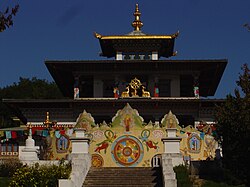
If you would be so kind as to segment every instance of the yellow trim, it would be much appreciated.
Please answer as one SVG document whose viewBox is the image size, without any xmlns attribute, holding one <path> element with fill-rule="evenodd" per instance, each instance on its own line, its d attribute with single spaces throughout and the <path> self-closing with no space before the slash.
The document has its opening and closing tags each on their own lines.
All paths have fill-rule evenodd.
<svg viewBox="0 0 250 187">
<path fill-rule="evenodd" d="M 104 36 L 100 35 L 102 34 L 94 33 L 94 35 L 95 37 L 99 39 L 105 40 L 118 39 L 172 39 L 177 37 L 179 33 L 179 30 L 178 32 L 172 35 L 120 35 Z"/>
</svg>

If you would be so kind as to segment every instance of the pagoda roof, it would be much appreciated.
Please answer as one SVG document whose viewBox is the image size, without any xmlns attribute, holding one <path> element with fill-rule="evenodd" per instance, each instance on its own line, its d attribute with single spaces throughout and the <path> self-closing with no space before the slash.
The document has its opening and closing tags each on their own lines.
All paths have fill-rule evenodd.
<svg viewBox="0 0 250 187">
<path fill-rule="evenodd" d="M 156 61 L 152 60 L 123 60 L 119 61 L 115 60 L 94 60 L 68 61 L 52 60 L 44 61 L 50 73 L 54 79 L 56 83 L 65 96 L 72 97 L 72 91 L 74 87 L 74 76 L 79 75 L 94 75 L 99 74 L 110 76 L 110 74 L 115 75 L 126 74 L 130 73 L 131 74 L 139 75 L 144 74 L 170 74 L 174 75 L 181 74 L 199 74 L 199 82 L 200 96 L 206 97 L 214 95 L 224 71 L 227 64 L 227 59 L 215 59 L 213 60 L 160 60 Z"/>
<path fill-rule="evenodd" d="M 101 56 L 110 57 L 115 57 L 117 51 L 120 52 L 148 52 L 157 51 L 160 58 L 161 57 L 165 57 L 167 58 L 172 56 L 175 55 L 174 49 L 174 45 L 175 39 L 178 36 L 179 32 L 174 33 L 176 34 L 168 35 L 156 35 L 138 34 L 118 35 L 113 35 L 105 36 L 95 33 L 95 37 L 99 39 L 100 44 L 102 51 Z"/>
<path fill-rule="evenodd" d="M 138 4 L 136 4 L 135 12 L 134 13 L 135 19 L 132 23 L 132 27 L 133 26 L 135 30 L 125 35 L 109 35 L 105 36 L 94 32 L 94 36 L 99 40 L 102 51 L 101 56 L 109 57 L 115 57 L 117 52 L 130 53 L 147 53 L 158 52 L 158 57 L 165 57 L 167 58 L 175 55 L 176 53 L 173 51 L 174 47 L 174 42 L 179 33 L 179 31 L 174 34 L 170 35 L 149 35 L 142 32 L 140 28 L 144 25 L 140 19 L 140 13 Z"/>
</svg>

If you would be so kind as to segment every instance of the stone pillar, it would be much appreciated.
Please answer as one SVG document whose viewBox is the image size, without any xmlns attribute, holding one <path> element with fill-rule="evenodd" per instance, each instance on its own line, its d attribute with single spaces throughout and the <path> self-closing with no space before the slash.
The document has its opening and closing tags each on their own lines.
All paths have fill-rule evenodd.
<svg viewBox="0 0 250 187">
<path fill-rule="evenodd" d="M 173 169 L 172 159 L 171 156 L 165 153 L 163 153 L 162 156 L 162 170 L 164 182 L 164 187 L 177 187 L 177 184 L 176 175 Z"/>
<path fill-rule="evenodd" d="M 173 166 L 176 166 L 184 163 L 183 162 L 182 156 L 180 152 L 180 142 L 182 138 L 178 137 L 176 137 L 176 133 L 177 129 L 175 128 L 167 128 L 167 137 L 161 139 L 164 145 L 164 153 L 171 157 L 172 158 Z"/>
<path fill-rule="evenodd" d="M 85 130 L 81 129 L 75 129 L 75 136 L 70 138 L 72 145 L 72 151 L 69 157 L 70 157 L 72 164 L 72 171 L 70 177 L 70 179 L 60 179 L 59 182 L 59 187 L 82 187 L 83 184 L 87 174 L 91 165 L 91 156 L 89 153 L 89 143 L 90 139 L 85 137 Z"/>
<path fill-rule="evenodd" d="M 162 166 L 164 182 L 164 186 L 167 187 L 177 187 L 177 182 L 176 177 L 174 172 L 173 167 L 178 165 L 183 164 L 182 157 L 180 153 L 180 142 L 182 138 L 178 137 L 176 137 L 176 133 L 177 129 L 175 128 L 167 128 L 167 136 L 166 138 L 162 138 L 162 141 L 164 145 L 164 152 L 162 155 Z"/>
<path fill-rule="evenodd" d="M 33 138 L 32 140 L 32 132 L 30 127 L 29 134 L 29 135 L 27 139 L 26 140 L 26 144 L 24 148 L 18 153 L 20 153 L 19 157 L 20 161 L 25 162 L 30 162 L 37 161 L 39 160 L 38 156 L 39 148 L 38 146 L 35 146 L 35 142 Z"/>
<path fill-rule="evenodd" d="M 76 129 L 78 130 L 75 130 L 75 137 L 72 137 L 70 138 L 72 146 L 72 150 L 71 154 L 87 154 L 89 153 L 88 149 L 89 147 L 89 143 L 90 139 L 85 137 L 85 130 L 80 129 Z"/>
</svg>

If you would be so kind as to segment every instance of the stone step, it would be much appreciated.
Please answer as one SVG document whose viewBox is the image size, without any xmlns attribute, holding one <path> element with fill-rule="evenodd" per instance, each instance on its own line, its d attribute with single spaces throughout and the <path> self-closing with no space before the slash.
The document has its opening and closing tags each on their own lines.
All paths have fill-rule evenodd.
<svg viewBox="0 0 250 187">
<path fill-rule="evenodd" d="M 95 172 L 93 173 L 100 172 L 111 173 L 118 172 L 127 173 L 134 172 L 132 173 L 148 172 L 158 172 L 158 171 L 162 169 L 160 168 L 155 169 L 149 168 L 139 168 L 141 169 L 135 168 L 136 169 L 130 168 L 124 168 L 120 169 L 116 168 L 109 168 L 111 169 L 106 168 L 102 168 L 98 169 L 94 168 L 95 169 L 90 169 L 90 172 Z"/>
<path fill-rule="evenodd" d="M 88 175 L 88 179 L 119 179 L 121 178 L 120 174 L 119 176 L 107 176 L 103 175 L 101 176 L 97 175 L 93 175 L 92 177 L 92 175 Z M 152 176 L 144 175 L 139 176 L 135 175 L 128 175 L 126 176 L 122 176 L 123 179 L 140 179 L 145 176 L 146 176 L 151 179 L 156 179 L 160 177 L 156 175 Z"/>
<path fill-rule="evenodd" d="M 160 185 L 154 184 L 149 184 L 145 185 L 145 184 L 140 185 L 136 185 L 126 184 L 128 185 L 124 184 L 116 184 L 112 185 L 112 184 L 107 185 L 101 184 L 100 185 L 94 184 L 89 184 L 87 185 L 83 185 L 83 187 L 162 187 L 162 185 L 158 186 Z"/>
<path fill-rule="evenodd" d="M 161 187 L 163 186 L 162 177 L 162 173 L 161 168 L 121 168 L 115 167 L 117 168 L 91 168 L 84 182 L 83 186 L 90 187 L 94 187 L 94 186 L 98 187 L 102 186 L 103 187 L 107 186 L 111 187 L 115 186 L 119 187 L 120 186 L 126 187 L 127 186 L 134 187 L 138 186 L 139 187 Z"/>
<path fill-rule="evenodd" d="M 136 173 L 134 174 L 141 173 L 146 173 L 150 174 L 159 173 L 156 171 L 90 171 L 90 173 L 112 173 L 110 174 L 121 173 L 121 174 L 124 173 L 128 174 L 131 173 Z"/>
<path fill-rule="evenodd" d="M 156 173 L 143 172 L 137 173 L 132 172 L 128 173 L 120 172 L 112 173 L 108 172 L 106 173 L 90 173 L 87 175 L 92 176 L 101 176 L 99 175 L 106 176 L 145 176 L 143 175 L 151 176 L 155 176 L 158 174 Z"/>
<path fill-rule="evenodd" d="M 158 167 L 160 168 L 145 167 L 101 167 L 99 168 L 92 168 L 90 169 L 94 171 L 97 170 L 131 170 L 135 171 L 142 170 L 157 170 L 162 168 Z"/>
<path fill-rule="evenodd" d="M 159 182 L 162 180 L 160 179 L 148 179 L 140 178 L 124 179 L 115 179 L 109 178 L 111 179 L 107 179 L 101 178 L 103 179 L 86 179 L 84 183 L 87 184 L 101 184 L 99 183 L 104 184 L 127 184 L 125 183 L 134 184 L 147 184 Z"/>
</svg>

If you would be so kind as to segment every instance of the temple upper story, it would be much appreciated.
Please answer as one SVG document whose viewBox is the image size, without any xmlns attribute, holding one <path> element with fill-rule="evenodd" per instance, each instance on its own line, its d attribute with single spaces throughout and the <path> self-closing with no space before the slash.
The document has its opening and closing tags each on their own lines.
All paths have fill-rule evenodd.
<svg viewBox="0 0 250 187">
<path fill-rule="evenodd" d="M 174 46 L 175 38 L 178 36 L 179 32 L 169 35 L 152 35 L 146 34 L 141 31 L 141 27 L 144 25 L 140 19 L 141 13 L 140 13 L 138 4 L 136 4 L 135 12 L 134 13 L 135 19 L 132 23 L 134 30 L 126 35 L 114 35 L 104 36 L 98 33 L 94 33 L 95 37 L 99 40 L 102 51 L 101 56 L 108 57 L 108 58 L 113 57 L 117 60 L 159 60 L 160 57 L 166 57 L 166 58 L 177 55 L 174 51 Z"/>
<path fill-rule="evenodd" d="M 45 63 L 50 73 L 64 95 L 68 97 L 81 98 L 121 98 L 143 96 L 144 90 L 148 97 L 157 97 L 161 98 L 166 97 L 205 97 L 214 95 L 219 83 L 227 63 L 227 59 L 197 60 L 183 60 L 159 59 L 163 57 L 167 58 L 176 55 L 174 48 L 175 38 L 178 36 L 179 32 L 169 35 L 151 35 L 143 33 L 141 29 L 143 24 L 140 18 L 141 14 L 137 3 L 134 14 L 134 20 L 132 23 L 133 31 L 125 35 L 102 35 L 95 32 L 95 37 L 99 40 L 102 52 L 101 55 L 108 58 L 116 58 L 111 60 L 81 60 L 77 61 L 59 60 L 47 60 Z M 132 80 L 138 80 L 141 82 L 136 89 L 130 86 Z"/>
</svg>

